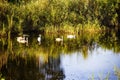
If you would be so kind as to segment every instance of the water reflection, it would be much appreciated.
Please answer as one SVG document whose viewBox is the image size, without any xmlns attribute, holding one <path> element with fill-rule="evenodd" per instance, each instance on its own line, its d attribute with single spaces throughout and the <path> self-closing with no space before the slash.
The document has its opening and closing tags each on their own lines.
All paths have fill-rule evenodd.
<svg viewBox="0 0 120 80">
<path fill-rule="evenodd" d="M 109 78 L 107 79 L 113 80 L 117 80 L 117 78 L 115 74 L 114 73 L 114 66 L 116 66 L 120 67 L 120 62 L 119 64 L 120 58 L 120 54 L 114 55 L 115 54 L 111 51 L 102 49 L 103 48 L 97 48 L 93 50 L 92 55 L 91 52 L 88 53 L 89 55 L 87 59 L 85 60 L 80 52 L 76 52 L 73 54 L 62 55 L 62 60 L 61 58 L 62 65 L 64 69 L 66 76 L 65 80 L 72 80 L 70 79 L 79 80 L 87 80 L 91 78 L 92 76 L 93 74 L 95 79 L 95 80 L 99 80 L 101 79 L 99 78 L 103 78 L 101 80 L 104 80 L 107 76 Z M 106 75 L 110 74 L 109 75 L 109 76 Z"/>
<path fill-rule="evenodd" d="M 22 80 L 20 79 L 27 80 L 50 80 L 63 79 L 64 77 L 63 69 L 60 66 L 60 58 L 55 59 L 55 58 L 50 57 L 48 58 L 48 62 L 43 63 L 45 62 L 44 61 L 42 62 L 43 61 L 38 58 L 27 56 L 27 59 L 19 56 L 16 56 L 16 58 L 15 56 L 13 60 L 13 57 L 8 57 L 8 59 L 5 65 L 4 63 L 1 69 L 1 72 L 4 78 L 5 75 L 5 79 L 8 80 Z"/>
<path fill-rule="evenodd" d="M 74 39 L 70 39 L 65 35 L 52 35 L 42 34 L 40 38 L 40 47 L 37 40 L 38 39 L 38 35 L 31 34 L 30 33 L 28 47 L 24 44 L 19 44 L 16 39 L 17 36 L 9 36 L 9 38 L 0 38 L 0 75 L 2 75 L 0 78 L 4 78 L 7 80 L 22 80 L 20 79 L 27 80 L 57 80 L 55 79 L 62 80 L 69 80 L 73 79 L 78 80 L 86 80 L 91 79 L 92 75 L 93 75 L 95 79 L 105 79 L 106 77 L 113 80 L 117 80 L 118 76 L 114 74 L 114 66 L 116 66 L 120 69 L 120 63 L 117 61 L 120 61 L 120 44 L 119 40 L 120 40 L 119 34 L 118 34 L 114 32 L 109 32 L 100 34 L 81 33 L 80 35 L 76 35 Z M 60 36 L 64 36 L 62 37 L 64 38 L 62 42 L 56 42 L 55 39 Z"/>
</svg>

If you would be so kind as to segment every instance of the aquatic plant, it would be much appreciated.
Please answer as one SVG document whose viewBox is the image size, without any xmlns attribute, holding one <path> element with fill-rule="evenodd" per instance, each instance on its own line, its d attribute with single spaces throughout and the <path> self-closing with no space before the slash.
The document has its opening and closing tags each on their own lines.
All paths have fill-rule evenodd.
<svg viewBox="0 0 120 80">
<path fill-rule="evenodd" d="M 117 74 L 118 79 L 120 79 L 120 69 L 116 66 L 114 66 L 114 71 L 116 76 Z"/>
<path fill-rule="evenodd" d="M 87 80 L 97 80 L 95 79 L 102 80 L 109 80 L 110 73 L 108 72 L 106 76 L 104 76 L 103 78 L 102 73 L 98 76 L 100 77 L 95 77 L 95 75 L 93 73 L 92 76 Z"/>
</svg>

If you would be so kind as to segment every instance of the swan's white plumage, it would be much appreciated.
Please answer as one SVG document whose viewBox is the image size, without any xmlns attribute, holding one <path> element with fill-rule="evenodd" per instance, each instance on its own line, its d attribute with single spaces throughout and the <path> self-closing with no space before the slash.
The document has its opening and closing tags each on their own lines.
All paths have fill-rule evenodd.
<svg viewBox="0 0 120 80">
<path fill-rule="evenodd" d="M 60 38 L 55 38 L 55 41 L 58 42 L 63 41 L 63 36 Z"/>
<path fill-rule="evenodd" d="M 75 39 L 75 35 L 67 35 L 67 38 L 70 39 Z"/>
</svg>

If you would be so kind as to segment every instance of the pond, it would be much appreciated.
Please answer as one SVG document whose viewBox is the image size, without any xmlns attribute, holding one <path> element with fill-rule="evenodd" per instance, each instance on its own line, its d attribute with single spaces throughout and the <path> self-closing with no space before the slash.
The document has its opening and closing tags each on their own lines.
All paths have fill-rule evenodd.
<svg viewBox="0 0 120 80">
<path fill-rule="evenodd" d="M 95 33 L 97 34 L 87 33 L 81 33 L 78 35 L 76 35 L 70 39 L 67 34 L 65 35 L 42 34 L 41 34 L 41 38 L 39 34 L 28 33 L 28 42 L 24 43 L 22 43 L 18 42 L 17 35 L 11 36 L 7 38 L 0 38 L 0 79 L 7 80 L 116 80 L 120 79 L 120 51 L 120 40 L 119 33 L 113 32 L 111 32 L 107 31 L 109 32 Z M 58 41 L 55 40 L 59 38 L 62 40 Z M 37 41 L 38 35 L 40 38 L 38 38 L 39 42 Z"/>
</svg>

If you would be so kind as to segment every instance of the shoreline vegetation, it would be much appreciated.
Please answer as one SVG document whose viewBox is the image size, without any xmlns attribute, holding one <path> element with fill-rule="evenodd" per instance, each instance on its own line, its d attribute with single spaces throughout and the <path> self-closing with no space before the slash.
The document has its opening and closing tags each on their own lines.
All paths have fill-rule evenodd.
<svg viewBox="0 0 120 80">
<path fill-rule="evenodd" d="M 120 1 L 118 0 L 29 0 L 31 1 L 25 0 L 0 0 L 0 36 L 7 36 L 8 34 L 15 33 L 21 33 L 21 34 L 26 31 L 30 32 L 31 31 L 41 31 L 45 33 L 61 33 L 65 34 L 69 33 L 74 34 L 78 34 L 82 31 L 95 33 L 106 29 L 112 29 L 119 30 L 120 24 Z"/>
</svg>

